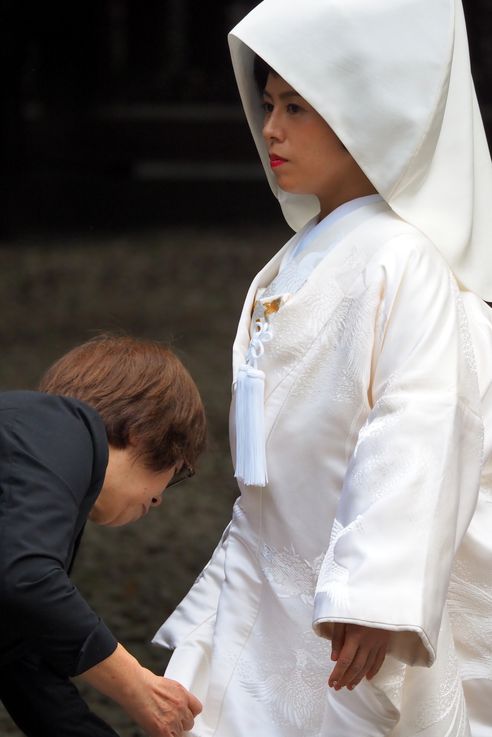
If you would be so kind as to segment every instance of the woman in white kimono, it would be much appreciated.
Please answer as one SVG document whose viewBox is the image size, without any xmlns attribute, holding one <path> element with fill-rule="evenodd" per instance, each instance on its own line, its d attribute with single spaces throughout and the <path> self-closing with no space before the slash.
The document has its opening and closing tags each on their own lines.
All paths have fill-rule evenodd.
<svg viewBox="0 0 492 737">
<path fill-rule="evenodd" d="M 264 0 L 230 33 L 231 56 L 245 109 L 269 182 L 296 234 L 254 279 L 245 302 L 234 347 L 234 378 L 231 440 L 240 492 L 232 520 L 210 562 L 185 599 L 156 635 L 155 642 L 175 649 L 167 675 L 180 681 L 203 701 L 204 709 L 192 733 L 197 737 L 455 737 L 492 735 L 492 434 L 492 332 L 488 307 L 479 299 L 492 299 L 492 169 L 470 73 L 461 0 L 306 0 Z M 255 56 L 265 61 L 263 108 L 254 75 Z"/>
</svg>

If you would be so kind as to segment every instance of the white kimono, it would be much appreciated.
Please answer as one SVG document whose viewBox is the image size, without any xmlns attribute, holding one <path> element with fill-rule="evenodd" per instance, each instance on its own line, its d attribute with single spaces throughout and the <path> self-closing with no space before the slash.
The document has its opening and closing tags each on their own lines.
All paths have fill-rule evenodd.
<svg viewBox="0 0 492 737">
<path fill-rule="evenodd" d="M 264 293 L 282 264 L 286 264 L 304 231 L 293 238 L 256 277 L 246 299 L 234 348 L 234 372 L 243 363 L 251 338 L 251 317 L 257 298 L 272 329 L 258 366 L 266 373 L 265 413 L 269 483 L 265 488 L 242 486 L 231 523 L 212 559 L 184 601 L 156 635 L 155 642 L 176 649 L 166 675 L 181 682 L 205 703 L 192 734 L 198 737 L 374 737 L 381 735 L 396 737 L 491 737 L 492 666 L 491 565 L 492 494 L 489 431 L 483 439 L 482 412 L 492 421 L 492 330 L 487 308 L 471 293 L 461 294 L 446 263 L 427 238 L 392 213 L 385 202 L 370 202 L 323 229 L 303 250 L 294 273 L 311 263 L 291 293 Z M 389 654 L 379 674 L 370 682 L 364 680 L 353 692 L 329 690 L 326 680 L 332 668 L 329 643 L 315 633 L 318 622 L 355 622 L 393 631 Z"/>
</svg>

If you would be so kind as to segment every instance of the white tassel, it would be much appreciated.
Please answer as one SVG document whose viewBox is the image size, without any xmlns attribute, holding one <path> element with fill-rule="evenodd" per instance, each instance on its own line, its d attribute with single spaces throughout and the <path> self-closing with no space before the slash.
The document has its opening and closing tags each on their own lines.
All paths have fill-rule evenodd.
<svg viewBox="0 0 492 737">
<path fill-rule="evenodd" d="M 264 486 L 268 483 L 266 460 L 264 410 L 265 375 L 263 371 L 246 364 L 239 368 L 237 377 L 235 414 L 236 436 L 236 460 L 235 477 L 250 486 Z"/>
</svg>

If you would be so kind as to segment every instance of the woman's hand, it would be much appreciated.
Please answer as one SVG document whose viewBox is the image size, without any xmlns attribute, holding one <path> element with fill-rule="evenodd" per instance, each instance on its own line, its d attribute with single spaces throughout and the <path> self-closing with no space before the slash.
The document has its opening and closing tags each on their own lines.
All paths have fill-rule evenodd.
<svg viewBox="0 0 492 737">
<path fill-rule="evenodd" d="M 375 676 L 384 662 L 391 632 L 378 628 L 352 624 L 336 623 L 333 626 L 331 658 L 337 663 L 328 680 L 328 685 L 337 691 L 346 686 L 350 691 L 357 686 L 365 676 L 369 680 Z"/>
<path fill-rule="evenodd" d="M 195 717 L 201 712 L 201 704 L 196 698 L 177 682 L 157 675 L 142 666 L 119 644 L 114 653 L 97 665 L 86 671 L 80 677 L 97 689 L 117 702 L 144 730 L 151 737 L 182 737 L 183 733 L 192 729 Z"/>
<path fill-rule="evenodd" d="M 146 669 L 142 669 L 142 691 L 135 693 L 133 698 L 121 703 L 133 719 L 142 726 L 149 737 L 179 737 L 193 728 L 195 716 L 201 711 L 201 705 L 198 700 L 176 681 L 158 676 Z"/>
</svg>

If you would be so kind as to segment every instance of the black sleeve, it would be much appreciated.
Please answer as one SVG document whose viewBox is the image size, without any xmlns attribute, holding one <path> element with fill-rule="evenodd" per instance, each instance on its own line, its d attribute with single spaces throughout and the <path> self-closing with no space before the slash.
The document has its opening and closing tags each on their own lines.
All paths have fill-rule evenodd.
<svg viewBox="0 0 492 737">
<path fill-rule="evenodd" d="M 102 621 L 89 606 L 69 578 L 67 572 L 76 539 L 81 530 L 99 489 L 94 486 L 95 455 L 94 438 L 86 417 L 81 416 L 79 407 L 56 397 L 32 402 L 32 406 L 0 411 L 0 608 L 3 633 L 0 638 L 26 642 L 62 675 L 71 676 L 81 673 L 110 655 L 116 647 L 116 640 Z"/>
<path fill-rule="evenodd" d="M 56 672 L 44 661 L 40 661 L 31 654 L 0 670 L 0 698 L 4 706 L 23 734 L 38 737 L 118 737 L 117 733 L 89 709 L 72 681 Z"/>
</svg>

